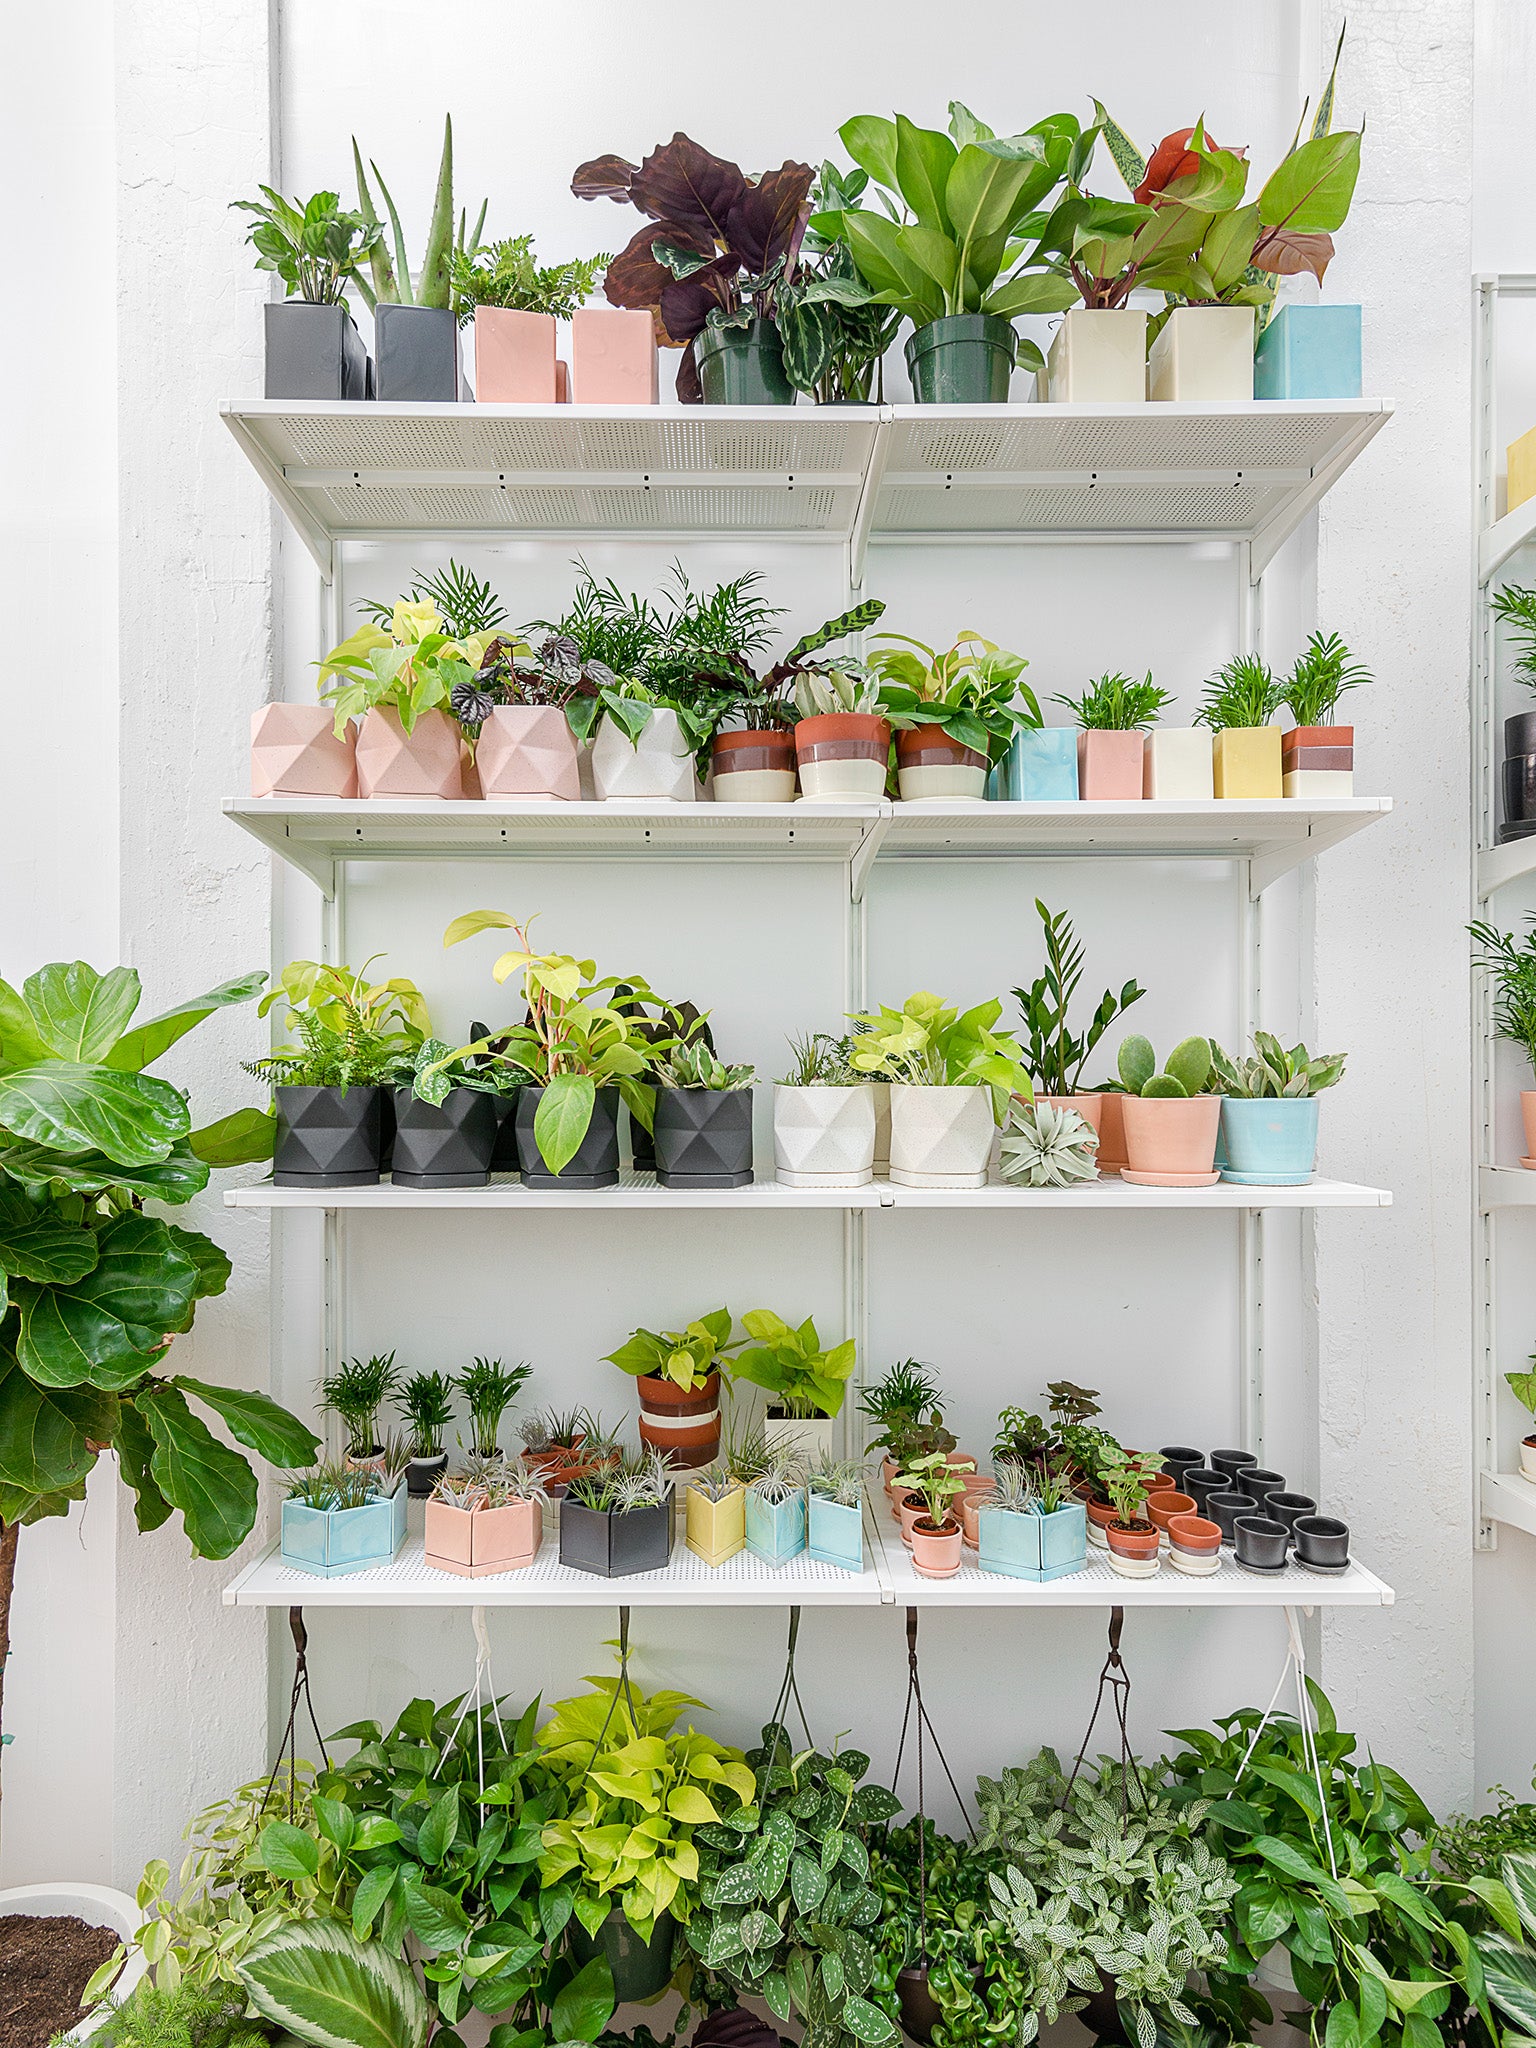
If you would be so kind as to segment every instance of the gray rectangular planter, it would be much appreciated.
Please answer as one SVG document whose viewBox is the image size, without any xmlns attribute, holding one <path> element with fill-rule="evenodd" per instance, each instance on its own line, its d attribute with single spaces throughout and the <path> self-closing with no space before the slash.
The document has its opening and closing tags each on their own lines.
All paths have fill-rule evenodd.
<svg viewBox="0 0 1536 2048">
<path fill-rule="evenodd" d="M 373 396 L 371 365 L 365 344 L 345 304 L 321 305 L 292 300 L 265 305 L 265 396 L 269 398 L 365 400 Z"/>
<path fill-rule="evenodd" d="M 662 1088 L 656 1091 L 655 1141 L 658 1181 L 661 1187 L 727 1189 L 751 1185 L 753 1178 L 752 1116 L 754 1091 L 750 1088 L 731 1090 Z"/>
<path fill-rule="evenodd" d="M 384 303 L 375 310 L 375 394 L 380 401 L 461 402 L 470 396 L 463 372 L 457 319 L 451 310 Z"/>
<path fill-rule="evenodd" d="M 617 1087 L 598 1087 L 591 1124 L 576 1154 L 558 1176 L 547 1169 L 537 1145 L 534 1128 L 538 1105 L 544 1093 L 543 1086 L 529 1086 L 520 1091 L 516 1099 L 516 1133 L 524 1180 L 529 1186 L 562 1187 L 591 1191 L 618 1185 L 619 1161 L 617 1116 L 621 1098 Z"/>
<path fill-rule="evenodd" d="M 467 1088 L 452 1088 L 439 1106 L 419 1099 L 409 1087 L 394 1090 L 395 1136 L 391 1177 L 395 1184 L 413 1188 L 464 1188 L 488 1185 L 498 1133 L 498 1099 L 484 1092 Z"/>
<path fill-rule="evenodd" d="M 561 1564 L 595 1575 L 616 1577 L 663 1569 L 669 1564 L 672 1534 L 672 1495 L 663 1505 L 617 1513 L 589 1509 L 566 1497 L 559 1506 L 559 1554 Z"/>
<path fill-rule="evenodd" d="M 347 1090 L 281 1084 L 275 1089 L 277 1125 L 274 1152 L 274 1184 L 281 1187 L 341 1188 L 370 1185 L 379 1182 L 383 1131 L 384 1090 L 360 1085 Z"/>
</svg>

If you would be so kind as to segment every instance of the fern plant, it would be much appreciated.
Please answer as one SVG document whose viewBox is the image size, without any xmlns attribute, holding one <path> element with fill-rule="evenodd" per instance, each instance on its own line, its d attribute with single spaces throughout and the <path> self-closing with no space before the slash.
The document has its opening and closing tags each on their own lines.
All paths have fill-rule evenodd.
<svg viewBox="0 0 1536 2048">
<path fill-rule="evenodd" d="M 478 306 L 516 310 L 567 320 L 591 297 L 599 277 L 612 259 L 607 253 L 548 266 L 537 264 L 532 235 L 497 240 L 474 254 L 463 248 L 455 251 L 450 262 L 451 287 L 460 324 L 469 324 Z"/>
</svg>

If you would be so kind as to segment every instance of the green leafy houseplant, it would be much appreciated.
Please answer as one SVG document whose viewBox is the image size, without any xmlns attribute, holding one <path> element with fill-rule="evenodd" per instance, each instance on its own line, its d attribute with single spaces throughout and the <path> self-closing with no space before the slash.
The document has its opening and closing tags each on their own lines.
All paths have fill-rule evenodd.
<svg viewBox="0 0 1536 2048">
<path fill-rule="evenodd" d="M 1496 989 L 1493 1006 L 1493 1022 L 1497 1033 L 1518 1045 L 1536 1069 L 1536 918 L 1532 919 L 1522 940 L 1484 920 L 1472 924 L 1467 928 L 1480 950 L 1473 963 L 1494 978 Z"/>
<path fill-rule="evenodd" d="M 566 320 L 592 296 L 599 274 L 612 259 L 607 253 L 548 266 L 537 264 L 532 236 L 524 235 L 494 242 L 473 253 L 459 248 L 450 255 L 450 288 L 461 325 L 471 322 L 477 306 L 523 311 Z"/>
<path fill-rule="evenodd" d="M 1029 1044 L 1024 1060 L 1037 1093 L 1063 1097 L 1081 1091 L 1083 1069 L 1108 1027 L 1146 993 L 1133 978 L 1126 981 L 1118 995 L 1106 989 L 1080 1038 L 1069 1029 L 1068 1015 L 1082 977 L 1084 954 L 1069 915 L 1053 912 L 1037 897 L 1035 907 L 1043 928 L 1045 963 L 1043 973 L 1027 986 L 1013 989 Z"/>
<path fill-rule="evenodd" d="M 417 720 L 429 711 L 450 709 L 454 690 L 472 683 L 486 656 L 487 634 L 475 632 L 461 639 L 450 634 L 433 598 L 402 600 L 393 606 L 387 626 L 366 622 L 327 654 L 319 666 L 320 695 L 334 707 L 336 735 L 342 738 L 350 721 L 378 709 L 396 713 L 404 734 L 413 734 Z"/>
<path fill-rule="evenodd" d="M 1328 725 L 1342 694 L 1372 679 L 1363 664 L 1355 662 L 1340 637 L 1336 633 L 1325 634 L 1314 632 L 1295 662 L 1284 687 L 1284 700 L 1298 727 L 1314 727 Z"/>
<path fill-rule="evenodd" d="M 1520 1403 L 1532 1417 L 1533 1433 L 1526 1440 L 1527 1444 L 1536 1444 L 1536 1357 L 1533 1357 L 1531 1369 L 1504 1374 L 1506 1383 Z"/>
<path fill-rule="evenodd" d="M 452 267 L 455 251 L 453 208 L 453 159 L 451 117 L 445 117 L 444 139 L 431 213 L 421 264 L 413 279 L 398 212 L 376 163 L 369 162 L 388 212 L 393 244 L 393 261 L 386 245 L 357 142 L 352 142 L 360 213 L 369 226 L 381 230 L 369 249 L 371 280 L 357 278 L 358 291 L 371 312 L 380 304 L 404 304 L 447 310 L 452 303 Z M 461 221 L 457 249 L 472 256 L 479 246 L 479 232 L 486 210 L 483 203 L 474 235 L 466 238 Z"/>
<path fill-rule="evenodd" d="M 1258 655 L 1239 655 L 1223 666 L 1206 684 L 1204 698 L 1194 721 L 1215 731 L 1236 728 L 1256 728 L 1271 724 L 1284 698 L 1285 687 Z"/>
<path fill-rule="evenodd" d="M 1050 700 L 1072 710 L 1079 726 L 1086 730 L 1147 730 L 1156 722 L 1162 711 L 1173 699 L 1172 694 L 1155 686 L 1150 672 L 1139 682 L 1118 673 L 1107 673 L 1093 681 L 1078 698 L 1058 694 Z"/>
<path fill-rule="evenodd" d="M 535 643 L 521 637 L 498 634 L 485 645 L 480 665 L 472 677 L 460 676 L 450 689 L 449 706 L 473 746 L 484 724 L 498 706 L 550 707 L 563 710 L 576 739 L 587 740 L 601 716 L 610 716 L 634 741 L 659 700 L 641 684 L 618 676 L 600 660 L 583 657 L 577 641 L 570 635 L 550 631 Z"/>
<path fill-rule="evenodd" d="M 102 2048 L 265 2048 L 269 2037 L 262 2026 L 248 2018 L 245 1990 L 181 1985 L 170 1991 L 142 1981 L 120 2006 L 116 2006 L 94 2037 Z"/>
<path fill-rule="evenodd" d="M 403 1061 L 412 1064 L 429 1024 L 425 1004 L 414 983 L 404 978 L 368 983 L 369 960 L 357 971 L 347 966 L 299 960 L 290 963 L 260 1004 L 260 1015 L 286 1002 L 285 1027 L 298 1032 L 298 1042 L 244 1066 L 246 1071 L 273 1084 L 347 1088 L 388 1084 Z"/>
<path fill-rule="evenodd" d="M 1506 2021 L 1505 2042 L 1514 2048 L 1531 2039 L 1536 2027 L 1536 1855 L 1528 1851 L 1506 1855 L 1499 1869 L 1506 1898 L 1497 1902 L 1498 1929 L 1483 1933 L 1476 1943 L 1476 1952 L 1483 1974 L 1488 1999 Z"/>
<path fill-rule="evenodd" d="M 713 1092 L 732 1092 L 752 1087 L 755 1079 L 754 1069 L 748 1064 L 728 1064 L 717 1059 L 709 1045 L 699 1038 L 678 1046 L 657 1070 L 657 1082 L 665 1087 Z"/>
<path fill-rule="evenodd" d="M 1105 1447 L 1097 1466 L 1097 1482 L 1116 1510 L 1119 1526 L 1124 1529 L 1143 1529 L 1147 1526 L 1146 1507 L 1152 1481 L 1162 1469 L 1158 1454 L 1130 1451 L 1114 1443 Z"/>
<path fill-rule="evenodd" d="M 1477 1816 L 1457 1814 L 1441 1824 L 1434 1839 L 1435 1861 L 1450 1877 L 1464 1882 L 1476 1876 L 1496 1876 L 1502 1859 L 1507 1854 L 1536 1852 L 1536 1801 L 1518 1801 L 1503 1786 L 1494 1786 L 1489 1794 L 1497 1803 L 1493 1811 Z M 1536 1792 L 1536 1777 L 1531 1788 Z"/>
<path fill-rule="evenodd" d="M 858 203 L 868 186 L 868 174 L 857 166 L 845 171 L 824 161 L 811 196 L 812 214 L 801 243 L 797 282 L 785 295 L 792 301 L 788 324 L 794 335 L 790 361 L 798 374 L 822 362 L 813 390 L 818 403 L 855 404 L 883 401 L 883 358 L 899 326 L 900 314 L 896 309 L 869 300 L 851 248 L 835 225 L 835 217 Z"/>
<path fill-rule="evenodd" d="M 462 642 L 477 636 L 488 637 L 507 619 L 506 609 L 489 582 L 451 557 L 445 569 L 417 574 L 399 602 L 414 605 L 433 604 L 449 637 Z M 380 629 L 388 630 L 393 624 L 394 603 L 364 599 L 357 608 Z"/>
<path fill-rule="evenodd" d="M 797 714 L 800 681 L 820 673 L 822 665 L 808 661 L 810 656 L 852 634 L 864 632 L 884 615 L 884 601 L 870 598 L 825 622 L 800 638 L 780 660 L 758 676 L 750 665 L 743 662 L 744 678 L 738 682 L 727 678 L 727 688 L 717 707 L 717 722 L 732 718 L 749 730 L 782 728 L 793 724 Z"/>
<path fill-rule="evenodd" d="M 458 1387 L 471 1416 L 474 1452 L 482 1456 L 494 1455 L 502 1417 L 532 1376 L 532 1366 L 525 1361 L 509 1367 L 499 1359 L 478 1356 L 458 1375 Z"/>
<path fill-rule="evenodd" d="M 934 1450 L 911 1460 L 899 1474 L 896 1483 L 898 1492 L 921 1495 L 929 1521 L 936 1530 L 952 1525 L 951 1504 L 965 1492 L 965 1479 L 950 1463 L 942 1451 Z"/>
<path fill-rule="evenodd" d="M 637 1329 L 620 1348 L 605 1358 L 631 1377 L 650 1376 L 668 1379 L 684 1392 L 698 1391 L 717 1372 L 726 1372 L 725 1361 L 746 1339 L 731 1339 L 734 1317 L 726 1307 L 692 1320 L 683 1330 L 659 1332 Z"/>
<path fill-rule="evenodd" d="M 314 304 L 341 304 L 346 285 L 356 279 L 359 262 L 378 244 L 382 231 L 377 222 L 369 223 L 362 214 L 340 210 L 337 193 L 321 191 L 305 202 L 289 201 L 270 187 L 261 185 L 262 201 L 232 201 L 233 207 L 256 216 L 248 229 L 248 240 L 257 253 L 257 269 L 275 272 L 284 284 L 286 295 Z"/>
<path fill-rule="evenodd" d="M 1042 716 L 1032 691 L 1020 679 L 1028 661 L 967 630 L 948 651 L 941 652 L 907 636 L 888 634 L 880 638 L 900 644 L 880 647 L 871 655 L 871 665 L 881 678 L 880 709 L 897 731 L 935 725 L 954 741 L 983 756 L 994 766 L 1004 757 L 1017 730 L 1039 728 Z"/>
<path fill-rule="evenodd" d="M 767 1391 L 771 1402 L 787 1415 L 803 1421 L 839 1413 L 856 1357 L 856 1342 L 851 1338 L 829 1348 L 822 1347 L 813 1317 L 794 1328 L 775 1312 L 755 1309 L 742 1316 L 742 1324 L 755 1343 L 736 1358 L 734 1375 Z"/>
<path fill-rule="evenodd" d="M 443 1452 L 442 1433 L 453 1421 L 455 1382 L 452 1376 L 439 1370 L 424 1370 L 409 1376 L 400 1384 L 394 1398 L 397 1406 L 409 1424 L 413 1456 L 430 1459 Z"/>
<path fill-rule="evenodd" d="M 985 1086 L 992 1089 L 995 1117 L 1005 1115 L 1009 1099 L 1016 1094 L 1032 1100 L 1033 1088 L 1014 1035 L 996 1030 L 1002 1004 L 992 999 L 962 1013 L 925 990 L 909 997 L 899 1011 L 883 1006 L 875 1013 L 857 1015 L 851 1020 L 860 1027 L 852 1041 L 850 1062 L 860 1074 L 916 1086 Z"/>
<path fill-rule="evenodd" d="M 347 1433 L 346 1453 L 349 1457 L 368 1458 L 379 1450 L 379 1411 L 397 1390 L 395 1354 L 391 1353 L 348 1360 L 320 1381 L 323 1406 L 341 1420 Z"/>
<path fill-rule="evenodd" d="M 870 1438 L 869 1449 L 883 1448 L 893 1457 L 892 1433 L 916 1423 L 927 1410 L 936 1413 L 942 1395 L 932 1367 L 913 1358 L 894 1363 L 879 1380 L 859 1392 L 858 1405 L 861 1412 L 876 1425 L 876 1433 Z"/>
<path fill-rule="evenodd" d="M 1233 1061 L 1214 1041 L 1210 1046 L 1211 1076 L 1217 1092 L 1241 1099 L 1290 1099 L 1311 1097 L 1336 1084 L 1342 1077 L 1347 1055 L 1311 1056 L 1300 1043 L 1287 1051 L 1271 1033 L 1254 1032 L 1254 1054 Z"/>
<path fill-rule="evenodd" d="M 999 2048 L 1018 2039 L 1028 2000 L 1027 1966 L 995 1915 L 990 1878 L 1006 1870 L 1005 1856 L 941 1834 L 930 1818 L 915 1818 L 871 1837 L 870 1882 L 881 1898 L 881 1914 L 875 1936 L 882 1965 L 880 1988 L 889 1995 L 899 1971 L 926 1966 L 926 1988 L 942 2015 L 933 2037 L 939 2048 Z"/>
<path fill-rule="evenodd" d="M 349 1929 L 327 1920 L 284 1926 L 248 1950 L 239 1968 L 239 1978 L 253 2007 L 269 2022 L 311 2048 L 425 2048 L 432 2018 L 431 2009 L 408 1963 L 373 1943 L 364 1943 Z"/>
<path fill-rule="evenodd" d="M 1117 1056 L 1117 1070 L 1122 1088 L 1129 1094 L 1146 1098 L 1183 1098 L 1197 1096 L 1205 1090 L 1212 1073 L 1212 1052 L 1209 1040 L 1191 1035 L 1174 1047 L 1162 1072 L 1157 1071 L 1156 1056 L 1149 1039 L 1134 1033 L 1122 1041 Z"/>
</svg>

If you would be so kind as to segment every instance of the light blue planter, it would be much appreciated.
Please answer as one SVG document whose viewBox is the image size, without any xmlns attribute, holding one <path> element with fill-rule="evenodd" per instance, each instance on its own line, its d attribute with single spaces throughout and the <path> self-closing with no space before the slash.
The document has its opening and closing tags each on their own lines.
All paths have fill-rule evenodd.
<svg viewBox="0 0 1536 2048">
<path fill-rule="evenodd" d="M 283 1501 L 281 1517 L 281 1556 L 283 1563 L 318 1577 L 337 1577 L 390 1562 L 397 1554 L 405 1538 L 407 1488 L 402 1480 L 393 1496 L 377 1498 L 361 1507 L 341 1510 L 317 1510 L 295 1500 Z"/>
<path fill-rule="evenodd" d="M 749 1488 L 746 1503 L 746 1542 L 748 1551 L 772 1566 L 780 1567 L 807 1548 L 806 1500 L 803 1492 L 778 1505 L 768 1504 Z"/>
<path fill-rule="evenodd" d="M 1021 731 L 1015 735 L 1009 757 L 1015 800 L 1027 802 L 1077 801 L 1079 796 L 1078 773 L 1077 728 L 1060 726 Z"/>
<path fill-rule="evenodd" d="M 1087 1558 L 1086 1509 L 1081 1502 L 1072 1502 L 1045 1516 L 1036 1511 L 1020 1514 L 981 1508 L 977 1514 L 978 1563 L 981 1570 L 1033 1581 L 1053 1580 L 1084 1569 Z"/>
<path fill-rule="evenodd" d="M 1357 305 L 1316 304 L 1283 306 L 1259 337 L 1255 357 L 1255 397 L 1261 399 L 1356 399 L 1362 394 L 1362 339 L 1361 308 Z"/>
<path fill-rule="evenodd" d="M 1015 794 L 1013 783 L 1014 756 L 1011 749 L 999 763 L 989 768 L 985 792 L 988 801 L 1003 801 L 1012 800 Z"/>
<path fill-rule="evenodd" d="M 861 1572 L 863 1568 L 863 1540 L 862 1509 L 858 1506 L 843 1505 L 809 1491 L 808 1496 L 808 1554 L 813 1558 L 853 1572 Z"/>
<path fill-rule="evenodd" d="M 1225 1097 L 1221 1110 L 1221 1130 L 1225 1153 L 1222 1179 L 1242 1185 L 1276 1186 L 1306 1185 L 1312 1178 L 1318 1134 L 1319 1105 L 1318 1098 L 1266 1099 L 1244 1100 Z"/>
</svg>

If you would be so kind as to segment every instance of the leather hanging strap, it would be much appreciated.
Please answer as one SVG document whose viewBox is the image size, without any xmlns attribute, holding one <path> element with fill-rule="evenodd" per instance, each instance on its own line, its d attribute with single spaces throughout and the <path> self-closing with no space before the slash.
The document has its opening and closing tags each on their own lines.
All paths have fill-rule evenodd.
<svg viewBox="0 0 1536 2048">
<path fill-rule="evenodd" d="M 1116 1605 L 1111 1609 L 1108 1628 L 1108 1654 L 1100 1674 L 1094 1707 L 1083 1741 L 1060 1801 L 1060 1808 L 1065 1809 L 1085 1758 L 1108 1689 L 1111 1697 L 1120 1737 L 1121 1793 L 1122 1818 L 1128 1816 L 1132 1786 L 1144 1812 L 1148 1809 L 1147 1795 L 1129 1741 L 1127 1716 L 1131 1689 L 1131 1680 L 1121 1655 L 1124 1609 Z"/>
<path fill-rule="evenodd" d="M 294 1818 L 297 1802 L 297 1772 L 296 1731 L 299 1709 L 302 1701 L 317 1744 L 323 1768 L 330 1770 L 329 1758 L 313 1706 L 307 1661 L 308 1637 L 301 1606 L 289 1608 L 289 1624 L 295 1651 L 295 1668 L 288 1715 L 263 1797 L 263 1811 L 272 1797 L 286 1757 L 288 1768 L 288 1811 L 290 1823 Z"/>
</svg>

